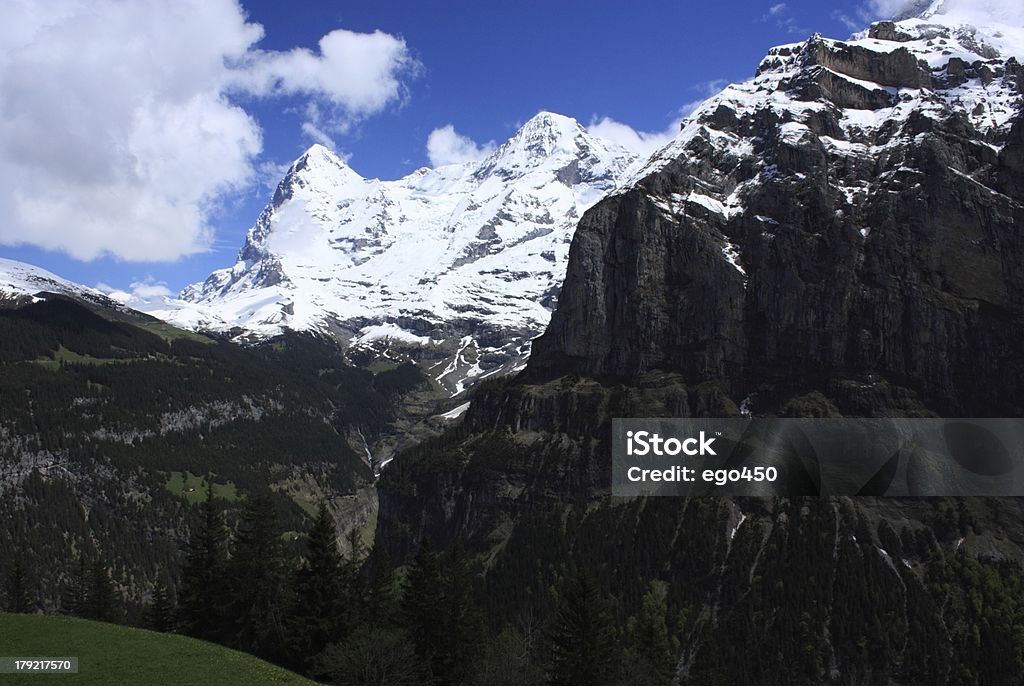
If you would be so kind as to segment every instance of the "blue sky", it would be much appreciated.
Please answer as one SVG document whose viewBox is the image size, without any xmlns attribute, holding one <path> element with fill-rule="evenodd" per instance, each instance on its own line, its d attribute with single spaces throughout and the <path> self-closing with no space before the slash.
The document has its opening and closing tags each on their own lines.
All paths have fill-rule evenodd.
<svg viewBox="0 0 1024 686">
<path fill-rule="evenodd" d="M 75 0 L 59 0 L 57 12 L 72 36 L 80 26 L 84 57 L 49 48 L 22 59 L 26 45 L 55 39 L 47 33 L 12 38 L 1 33 L 0 90 L 25 88 L 49 114 L 67 97 L 79 107 L 71 124 L 55 118 L 50 127 L 74 128 L 93 106 L 139 108 L 130 86 L 164 78 L 171 85 L 157 94 L 177 103 L 195 79 L 214 79 L 201 91 L 199 114 L 172 122 L 215 122 L 212 139 L 194 136 L 166 139 L 171 126 L 157 116 L 152 127 L 140 126 L 138 114 L 103 111 L 83 134 L 47 151 L 19 148 L 26 138 L 47 139 L 47 129 L 31 128 L 19 140 L 0 141 L 0 174 L 15 180 L 18 203 L 58 178 L 60 194 L 43 195 L 31 212 L 0 231 L 0 255 L 36 264 L 74 281 L 129 289 L 132 284 L 162 282 L 173 292 L 232 262 L 247 230 L 266 201 L 282 168 L 315 140 L 327 139 L 365 177 L 396 178 L 429 163 L 426 144 L 431 131 L 447 125 L 478 143 L 502 142 L 524 121 L 542 108 L 575 117 L 586 126 L 606 117 L 644 132 L 664 132 L 678 120 L 682 108 L 709 95 L 714 86 L 749 77 L 770 46 L 804 39 L 814 31 L 843 38 L 878 7 L 850 0 L 831 3 L 794 0 L 783 3 L 744 1 L 724 3 L 562 1 L 501 3 L 462 0 L 442 3 L 381 1 L 371 3 L 256 0 L 241 2 L 244 21 L 233 15 L 233 0 L 206 3 L 225 6 L 209 17 L 180 16 L 183 3 L 140 2 L 156 14 L 96 18 L 101 31 L 91 30 Z M 336 29 L 379 36 L 378 44 L 345 55 L 372 55 L 387 61 L 379 82 L 352 93 L 323 73 L 315 83 L 286 55 L 300 47 L 316 58 L 320 38 Z M 89 166 L 93 152 L 100 158 L 121 145 L 120 134 L 146 154 L 168 156 L 166 168 L 141 172 L 123 185 L 116 181 L 121 158 L 99 159 L 96 173 Z M 40 84 L 68 71 L 64 60 L 93 62 L 106 72 L 96 88 L 44 91 Z M 221 42 L 220 53 L 249 66 L 227 87 L 193 54 L 201 43 Z M 139 48 L 161 57 L 132 73 L 134 60 L 116 26 L 132 32 L 132 22 L 146 26 Z M 160 202 L 182 201 L 180 225 L 197 224 L 178 241 L 176 223 L 164 220 Z M 51 19 L 23 1 L 21 24 L 45 27 Z M 117 191 L 152 200 L 120 216 Z M 19 73 L 39 69 L 38 81 L 25 84 L 12 80 L 15 66 Z M 191 144 L 211 150 L 178 159 L 173 152 Z M 108 172 L 115 181 L 99 190 L 89 185 Z M 76 194 L 64 215 L 49 208 Z M 0 208 L 7 217 L 19 216 L 0 195 Z M 119 89 L 122 98 L 106 98 L 103 89 Z M 235 140 L 221 151 L 209 141 Z M 106 121 L 122 121 L 124 128 L 104 129 Z M 121 12 L 117 2 L 107 2 L 105 12 Z M 224 26 L 214 40 L 201 31 L 215 29 Z M 68 175 L 67 166 L 82 167 L 80 175 Z M 25 240 L 44 247 L 10 245 Z"/>
</svg>

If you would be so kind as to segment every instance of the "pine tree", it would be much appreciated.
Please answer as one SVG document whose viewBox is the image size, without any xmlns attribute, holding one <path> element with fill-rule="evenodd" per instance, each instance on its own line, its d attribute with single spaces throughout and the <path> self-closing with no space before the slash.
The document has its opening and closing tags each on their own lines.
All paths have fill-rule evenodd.
<svg viewBox="0 0 1024 686">
<path fill-rule="evenodd" d="M 147 627 L 153 630 L 161 632 L 169 632 L 174 630 L 174 612 L 167 588 L 162 582 L 156 584 L 153 591 L 151 602 L 147 605 L 144 618 Z"/>
<path fill-rule="evenodd" d="M 611 686 L 620 683 L 621 662 L 610 611 L 595 582 L 588 575 L 580 575 L 559 608 L 557 620 L 550 639 L 551 661 L 549 667 L 549 681 L 556 686 Z"/>
<path fill-rule="evenodd" d="M 638 616 L 631 623 L 630 630 L 632 660 L 630 678 L 633 683 L 655 686 L 671 684 L 675 672 L 666 624 L 667 612 L 667 592 L 664 583 L 653 581 L 650 585 L 647 593 L 643 596 L 641 610 Z"/>
<path fill-rule="evenodd" d="M 691 668 L 690 677 L 687 681 L 688 686 L 726 686 L 732 683 L 724 674 L 721 654 L 716 633 L 712 629 L 705 637 L 702 645 Z"/>
<path fill-rule="evenodd" d="M 440 557 L 442 581 L 441 589 L 443 608 L 441 625 L 443 633 L 442 651 L 438 661 L 440 674 L 448 684 L 465 683 L 471 673 L 483 630 L 482 618 L 472 596 L 472 574 L 468 558 L 460 545 L 455 545 Z"/>
<path fill-rule="evenodd" d="M 436 672 L 436 661 L 443 639 L 441 625 L 443 606 L 440 599 L 441 577 L 438 555 L 432 552 L 429 540 L 424 538 L 407 576 L 405 589 L 402 599 L 402 617 L 412 639 L 417 656 L 432 672 Z"/>
<path fill-rule="evenodd" d="M 468 562 L 460 547 L 455 547 L 443 555 L 434 554 L 425 539 L 409 572 L 402 605 L 403 617 L 412 637 L 417 654 L 429 669 L 435 684 L 454 684 L 464 682 L 470 673 L 478 637 L 482 629 L 479 615 L 470 595 L 471 579 Z"/>
<path fill-rule="evenodd" d="M 22 558 L 19 554 L 15 559 L 8 579 L 8 611 L 14 613 L 31 613 L 34 609 L 34 602 L 30 588 L 30 584 Z"/>
<path fill-rule="evenodd" d="M 232 591 L 231 617 L 234 625 L 232 644 L 245 651 L 270 659 L 281 659 L 285 650 L 285 623 L 289 597 L 288 572 L 278 520 L 272 500 L 266 494 L 250 498 L 243 511 L 229 568 Z"/>
<path fill-rule="evenodd" d="M 63 589 L 61 608 L 63 613 L 79 617 L 87 617 L 89 613 L 88 599 L 89 595 L 89 562 L 84 552 L 79 554 L 73 568 L 69 573 Z"/>
<path fill-rule="evenodd" d="M 184 632 L 193 636 L 209 640 L 223 640 L 227 634 L 225 623 L 226 592 L 225 575 L 227 571 L 227 533 L 220 510 L 215 501 L 212 486 L 212 480 L 208 479 L 208 488 L 201 521 L 192 533 L 182 573 L 179 600 L 179 615 Z"/>
<path fill-rule="evenodd" d="M 337 547 L 337 533 L 334 521 L 325 503 L 321 502 L 315 522 L 307 537 L 305 560 L 295 575 L 295 607 L 291 622 L 292 643 L 297 654 L 309 658 L 321 652 L 329 642 L 339 639 L 344 631 L 346 609 L 342 572 L 342 560 Z"/>
<path fill-rule="evenodd" d="M 90 572 L 89 579 L 86 616 L 91 619 L 107 622 L 113 622 L 118 618 L 119 610 L 114 588 L 105 562 L 101 556 L 97 556 L 92 565 Z"/>
</svg>

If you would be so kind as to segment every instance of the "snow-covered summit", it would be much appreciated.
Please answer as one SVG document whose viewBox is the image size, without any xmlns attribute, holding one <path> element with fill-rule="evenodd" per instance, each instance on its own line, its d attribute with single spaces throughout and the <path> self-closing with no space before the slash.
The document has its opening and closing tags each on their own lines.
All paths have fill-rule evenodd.
<svg viewBox="0 0 1024 686">
<path fill-rule="evenodd" d="M 1024 26 L 1024 5 L 1014 0 L 917 0 L 910 3 L 894 17 L 894 21 L 901 21 L 913 19 L 931 20 L 952 23 L 980 25 Z"/>
<path fill-rule="evenodd" d="M 10 299 L 31 296 L 44 292 L 91 299 L 105 298 L 100 291 L 69 281 L 36 266 L 0 257 L 0 299 Z"/>
<path fill-rule="evenodd" d="M 331 332 L 359 345 L 379 335 L 427 345 L 449 343 L 459 350 L 471 372 L 480 375 L 518 362 L 528 349 L 528 341 L 544 329 L 559 289 L 573 229 L 582 213 L 620 183 L 637 158 L 630 152 L 593 137 L 572 118 L 541 111 L 482 161 L 420 170 L 394 182 L 363 178 L 327 148 L 315 144 L 293 163 L 248 235 L 235 264 L 184 290 L 180 298 L 151 313 L 182 325 L 258 337 L 274 335 L 287 328 Z"/>
<path fill-rule="evenodd" d="M 863 170 L 935 127 L 962 120 L 981 145 L 996 153 L 1006 144 L 1024 98 L 1024 32 L 1010 4 L 949 1 L 915 4 L 915 11 L 895 21 L 880 22 L 844 41 L 813 35 L 806 41 L 772 48 L 750 80 L 729 86 L 696 109 L 673 142 L 639 165 L 632 154 L 592 136 L 572 118 L 541 111 L 482 161 L 420 170 L 394 182 L 363 178 L 323 146 L 314 146 L 293 164 L 250 232 L 235 264 L 186 289 L 179 300 L 154 313 L 183 325 L 263 338 L 288 328 L 329 331 L 359 346 L 381 337 L 426 345 L 449 343 L 457 350 L 437 378 L 480 375 L 516 365 L 529 350 L 528 341 L 544 329 L 557 299 L 575 226 L 584 211 L 604 196 L 633 187 L 673 162 L 711 160 L 760 172 L 738 183 L 720 181 L 710 168 L 686 195 L 657 198 L 658 206 L 672 214 L 688 207 L 729 219 L 743 213 L 745 195 L 773 179 L 772 156 L 795 155 L 824 160 L 838 171 L 832 178 L 837 195 L 853 205 L 870 190 Z M 726 241 L 723 256 L 742 273 L 742 254 Z"/>
<path fill-rule="evenodd" d="M 817 134 L 826 146 L 854 155 L 878 154 L 879 148 L 866 142 L 879 140 L 878 132 L 900 129 L 895 124 L 917 117 L 939 122 L 960 115 L 984 134 L 987 144 L 998 150 L 1024 103 L 1024 17 L 1024 10 L 1005 2 L 979 3 L 953 0 L 932 0 L 915 4 L 896 21 L 877 22 L 846 40 L 829 39 L 817 33 L 805 41 L 772 48 L 750 80 L 730 85 L 698 106 L 675 139 L 639 168 L 621 188 L 629 187 L 674 160 L 699 141 L 707 141 L 725 151 L 750 152 L 750 137 L 733 125 L 759 112 L 770 113 L 784 121 L 788 137 Z M 901 143 L 900 135 L 880 137 L 890 146 Z M 735 206 L 740 197 L 716 198 L 716 202 Z"/>
</svg>

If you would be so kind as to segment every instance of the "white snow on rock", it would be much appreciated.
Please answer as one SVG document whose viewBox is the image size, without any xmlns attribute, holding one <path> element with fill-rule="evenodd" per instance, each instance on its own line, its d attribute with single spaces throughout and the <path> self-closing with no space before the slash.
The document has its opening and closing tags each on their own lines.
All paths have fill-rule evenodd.
<svg viewBox="0 0 1024 686">
<path fill-rule="evenodd" d="M 0 298 L 14 298 L 35 295 L 42 292 L 59 294 L 93 300 L 107 300 L 99 290 L 76 284 L 35 266 L 0 257 Z"/>
<path fill-rule="evenodd" d="M 677 159 L 718 154 L 758 164 L 761 175 L 737 187 L 703 188 L 670 197 L 649 197 L 670 218 L 705 211 L 727 222 L 743 211 L 747 188 L 773 178 L 779 171 L 755 158 L 755 140 L 715 120 L 746 120 L 769 111 L 779 122 L 778 146 L 819 144 L 830 158 L 872 158 L 906 142 L 900 135 L 875 136 L 889 122 L 920 116 L 941 120 L 958 113 L 975 125 L 994 149 L 1021 106 L 1021 97 L 1007 73 L 1008 58 L 1024 59 L 1024 29 L 1006 17 L 982 15 L 963 0 L 921 2 L 913 15 L 841 41 L 815 35 L 802 42 L 772 48 L 750 80 L 731 85 L 696 108 L 673 141 L 645 161 L 592 136 L 573 119 L 542 111 L 483 161 L 416 171 L 398 181 L 365 180 L 325 147 L 315 145 L 295 162 L 251 230 L 235 264 L 217 271 L 150 313 L 186 327 L 227 331 L 251 338 L 269 337 L 287 329 L 341 332 L 351 345 L 364 346 L 383 339 L 421 346 L 445 342 L 455 354 L 430 373 L 455 395 L 477 378 L 520 368 L 533 338 L 547 326 L 565 271 L 572 234 L 581 215 L 602 197 L 626 190 Z M 914 84 L 876 83 L 849 68 L 850 56 L 866 51 L 916 64 L 921 76 Z M 848 106 L 799 94 L 799 87 L 816 79 L 849 91 Z M 836 196 L 855 204 L 867 189 L 835 180 Z M 721 257 L 743 275 L 742 254 L 725 238 Z M 838 128 L 824 136 L 812 124 L 827 114 Z M 759 216 L 768 232 L 776 220 Z"/>
<path fill-rule="evenodd" d="M 287 329 L 330 332 L 349 331 L 348 342 L 357 345 L 385 337 L 410 343 L 455 342 L 468 335 L 481 340 L 480 348 L 497 348 L 494 338 L 522 343 L 544 331 L 563 278 L 571 236 L 582 213 L 621 182 L 637 159 L 632 153 L 594 137 L 573 119 L 544 111 L 527 122 L 511 139 L 480 162 L 420 169 L 395 182 L 363 178 L 324 146 L 314 145 L 293 164 L 249 234 L 236 262 L 148 312 L 189 328 L 232 332 L 251 339 L 276 335 Z"/>
</svg>

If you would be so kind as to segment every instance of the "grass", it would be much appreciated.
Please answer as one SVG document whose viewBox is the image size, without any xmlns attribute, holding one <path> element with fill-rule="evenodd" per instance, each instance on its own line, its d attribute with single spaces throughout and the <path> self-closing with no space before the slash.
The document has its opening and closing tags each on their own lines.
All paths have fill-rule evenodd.
<svg viewBox="0 0 1024 686">
<path fill-rule="evenodd" d="M 207 482 L 205 478 L 188 472 L 170 472 L 165 486 L 172 494 L 183 497 L 191 503 L 204 502 L 206 498 Z M 229 481 L 223 484 L 213 483 L 213 492 L 215 497 L 233 502 L 239 500 L 240 496 L 234 483 Z"/>
<path fill-rule="evenodd" d="M 62 362 L 67 363 L 96 365 L 129 363 L 135 361 L 131 359 L 107 358 L 98 358 L 88 355 L 80 354 L 70 350 L 61 345 L 53 354 L 52 359 L 41 359 L 36 361 L 39 365 L 52 370 L 59 370 Z"/>
<path fill-rule="evenodd" d="M 93 312 L 110 321 L 126 324 L 157 335 L 168 341 L 184 338 L 203 343 L 212 344 L 216 341 L 208 336 L 188 330 L 177 327 L 149 315 L 137 312 L 124 312 L 120 310 L 97 306 L 90 308 Z"/>
<path fill-rule="evenodd" d="M 150 321 L 137 321 L 130 322 L 136 327 L 155 334 L 168 341 L 179 339 L 186 339 L 205 344 L 211 345 L 215 343 L 214 339 L 208 336 L 179 328 L 158 320 Z"/>
<path fill-rule="evenodd" d="M 289 496 L 294 503 L 308 515 L 311 519 L 315 519 L 318 513 L 319 501 L 312 494 L 304 493 L 288 493 Z"/>
<path fill-rule="evenodd" d="M 0 684 L 97 684 L 167 685 L 185 686 L 205 684 L 315 684 L 298 675 L 246 654 L 192 638 L 73 618 L 36 615 L 0 614 L 0 656 L 17 657 L 78 657 L 78 674 L 0 675 Z"/>
</svg>

